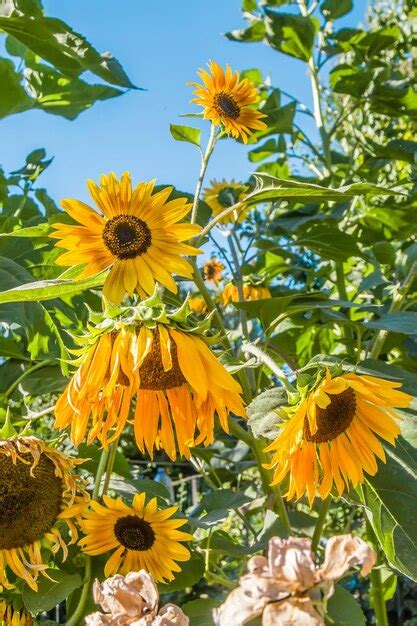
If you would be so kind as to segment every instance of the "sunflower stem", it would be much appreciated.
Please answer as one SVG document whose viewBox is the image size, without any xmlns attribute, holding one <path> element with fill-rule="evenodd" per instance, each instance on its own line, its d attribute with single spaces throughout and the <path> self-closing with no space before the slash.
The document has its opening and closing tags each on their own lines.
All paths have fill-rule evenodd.
<svg viewBox="0 0 417 626">
<path fill-rule="evenodd" d="M 330 506 L 331 502 L 331 496 L 329 496 L 323 500 L 313 534 L 311 548 L 313 552 L 316 552 L 319 545 L 325 523 Z"/>
<path fill-rule="evenodd" d="M 370 595 L 372 607 L 374 609 L 376 622 L 377 626 L 389 626 L 386 603 L 384 597 L 381 573 L 380 569 L 374 567 L 370 573 L 371 590 Z M 366 517 L 366 528 L 368 541 L 373 545 L 377 555 L 377 564 L 382 562 L 377 538 L 369 520 Z"/>
<path fill-rule="evenodd" d="M 44 360 L 32 366 L 27 368 L 10 386 L 6 391 L 4 395 L 7 399 L 24 379 L 29 375 L 45 367 L 50 366 L 54 364 L 54 360 Z"/>
<path fill-rule="evenodd" d="M 200 171 L 193 202 L 191 218 L 191 223 L 196 223 L 198 218 L 198 212 L 199 200 L 202 187 L 207 167 L 217 139 L 218 135 L 216 132 L 216 126 L 213 124 L 211 124 L 210 134 L 208 143 L 204 154 L 202 158 Z"/>
<path fill-rule="evenodd" d="M 242 350 L 249 353 L 258 358 L 272 371 L 282 384 L 286 390 L 290 394 L 295 394 L 298 392 L 293 385 L 288 381 L 286 376 L 276 362 L 267 354 L 257 346 L 252 343 L 247 343 L 242 346 Z"/>
<path fill-rule="evenodd" d="M 109 446 L 107 462 L 104 480 L 101 496 L 107 493 L 111 477 L 116 456 L 117 452 L 117 448 L 119 437 Z"/>
<path fill-rule="evenodd" d="M 67 626 L 78 626 L 82 617 L 84 616 L 84 610 L 87 602 L 90 589 L 91 577 L 91 557 L 88 555 L 85 556 L 85 569 L 82 590 L 76 610 L 67 622 Z M 107 465 L 109 454 L 109 450 L 105 450 L 103 449 L 101 453 L 99 464 L 97 468 L 94 485 L 92 496 L 92 500 L 98 500 L 101 483 Z"/>
<path fill-rule="evenodd" d="M 336 279 L 336 283 L 339 296 L 341 300 L 347 301 L 349 300 L 346 288 L 346 284 L 344 271 L 343 262 L 335 262 Z M 353 345 L 354 334 L 351 327 L 344 325 L 342 328 L 342 332 L 346 342 L 346 351 L 348 355 L 354 358 L 355 356 L 355 349 Z M 345 309 L 348 320 L 350 320 L 350 316 L 349 309 Z"/>
<path fill-rule="evenodd" d="M 402 284 L 398 288 L 396 296 L 394 297 L 390 307 L 388 313 L 398 312 L 401 308 L 412 285 L 417 274 L 417 261 L 414 261 L 409 271 Z M 375 336 L 368 355 L 368 358 L 374 359 L 378 359 L 385 342 L 388 335 L 388 330 L 379 330 Z"/>
</svg>

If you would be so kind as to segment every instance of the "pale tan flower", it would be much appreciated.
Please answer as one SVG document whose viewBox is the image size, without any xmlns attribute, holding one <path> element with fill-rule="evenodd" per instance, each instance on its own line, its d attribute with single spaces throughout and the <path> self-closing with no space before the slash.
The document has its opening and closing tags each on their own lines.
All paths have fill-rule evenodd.
<svg viewBox="0 0 417 626">
<path fill-rule="evenodd" d="M 157 588 L 150 574 L 144 570 L 136 572 L 129 572 L 126 576 L 116 575 L 100 583 L 96 580 L 93 587 L 94 601 L 101 606 L 104 613 L 96 612 L 86 617 L 84 622 L 88 626 L 188 626 L 189 621 L 180 608 L 172 604 L 167 605 L 158 611 L 159 598 Z"/>
<path fill-rule="evenodd" d="M 319 568 L 315 564 L 314 555 L 311 549 L 311 540 L 292 537 L 285 539 L 274 537 L 269 541 L 268 559 L 262 556 L 252 557 L 248 562 L 248 573 L 241 578 L 238 587 L 231 592 L 222 605 L 213 611 L 214 626 L 241 626 L 262 615 L 262 626 L 286 626 L 290 625 L 317 626 L 324 626 L 323 601 L 334 593 L 334 581 L 342 576 L 354 565 L 362 565 L 361 574 L 366 575 L 376 563 L 376 554 L 362 539 L 348 535 L 332 537 L 327 543 L 324 563 Z"/>
</svg>

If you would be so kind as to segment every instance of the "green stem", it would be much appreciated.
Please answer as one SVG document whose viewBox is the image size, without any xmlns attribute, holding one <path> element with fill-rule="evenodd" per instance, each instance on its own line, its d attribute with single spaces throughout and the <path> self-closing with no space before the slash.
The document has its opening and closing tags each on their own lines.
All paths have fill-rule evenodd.
<svg viewBox="0 0 417 626">
<path fill-rule="evenodd" d="M 398 288 L 396 296 L 394 297 L 388 312 L 390 313 L 397 312 L 400 310 L 412 285 L 417 274 L 417 260 L 412 265 L 408 273 L 401 286 Z M 374 339 L 369 352 L 368 357 L 372 359 L 378 359 L 378 358 L 388 335 L 388 330 L 379 330 Z"/>
<path fill-rule="evenodd" d="M 278 378 L 289 394 L 297 393 L 295 387 L 288 381 L 286 376 L 279 366 L 273 359 L 257 346 L 253 344 L 249 343 L 243 346 L 242 349 L 244 352 L 248 352 L 261 360 L 275 375 Z"/>
<path fill-rule="evenodd" d="M 76 610 L 67 622 L 67 626 L 79 626 L 80 621 L 84 614 L 84 610 L 87 602 L 90 589 L 91 575 L 92 564 L 90 555 L 85 555 L 85 564 L 84 581 L 79 601 Z M 109 450 L 103 450 L 101 454 L 100 461 L 97 469 L 92 497 L 93 500 L 97 500 L 99 496 L 100 488 L 103 475 L 105 471 L 109 454 Z"/>
<path fill-rule="evenodd" d="M 239 297 L 239 299 L 242 303 L 244 300 L 243 285 L 243 279 L 240 266 L 240 262 L 236 248 L 236 247 L 233 239 L 234 235 L 232 231 L 227 239 L 227 240 L 232 257 L 235 271 L 235 279 Z M 247 341 L 250 341 L 248 325 L 247 320 L 247 315 L 245 310 L 239 310 L 240 322 L 242 330 L 242 333 Z"/>
<path fill-rule="evenodd" d="M 216 142 L 217 136 L 216 131 L 216 127 L 213 123 L 211 126 L 209 140 L 207 145 L 206 150 L 202 158 L 200 171 L 195 193 L 193 203 L 191 218 L 191 223 L 196 223 L 198 216 L 198 207 L 200 195 L 206 171 L 208 164 Z"/>
<path fill-rule="evenodd" d="M 375 617 L 377 626 L 389 626 L 386 603 L 384 599 L 383 586 L 380 568 L 375 567 L 370 571 L 371 592 L 370 590 L 371 603 L 375 613 Z M 371 524 L 369 520 L 366 518 L 367 537 L 369 541 L 373 546 L 377 554 L 377 563 L 381 563 L 378 541 Z"/>
<path fill-rule="evenodd" d="M 328 496 L 322 503 L 318 518 L 315 527 L 313 534 L 312 540 L 312 544 L 311 548 L 313 552 L 316 552 L 320 541 L 327 516 L 330 507 L 331 501 L 331 496 Z"/>
<path fill-rule="evenodd" d="M 46 360 L 38 363 L 24 370 L 24 371 L 10 386 L 4 394 L 7 399 L 18 386 L 21 382 L 23 380 L 29 375 L 43 368 L 54 364 L 54 360 Z"/>
<path fill-rule="evenodd" d="M 105 475 L 102 492 L 102 495 L 106 494 L 109 486 L 110 481 L 114 463 L 116 457 L 119 438 L 113 442 L 110 446 L 108 452 L 108 456 L 106 470 Z"/>
<path fill-rule="evenodd" d="M 342 300 L 347 301 L 349 300 L 346 288 L 345 276 L 344 271 L 343 262 L 335 262 L 336 277 L 336 281 L 339 297 Z M 353 329 L 349 326 L 343 325 L 342 330 L 346 343 L 346 350 L 349 355 L 354 358 L 355 356 L 355 350 L 353 345 L 354 337 Z M 348 320 L 350 320 L 350 313 L 349 309 L 345 309 Z"/>
</svg>

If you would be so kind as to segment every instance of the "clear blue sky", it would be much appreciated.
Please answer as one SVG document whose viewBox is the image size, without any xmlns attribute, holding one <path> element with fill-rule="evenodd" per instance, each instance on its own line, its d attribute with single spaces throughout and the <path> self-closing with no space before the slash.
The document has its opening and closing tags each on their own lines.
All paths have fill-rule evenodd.
<svg viewBox="0 0 417 626">
<path fill-rule="evenodd" d="M 133 82 L 148 91 L 132 91 L 118 98 L 96 104 L 72 122 L 40 111 L 32 111 L 12 116 L 1 121 L 1 144 L 0 161 L 7 172 L 22 165 L 25 155 L 35 148 L 44 147 L 55 160 L 39 181 L 56 200 L 65 197 L 87 198 L 85 180 L 113 170 L 118 174 L 128 168 L 136 181 L 157 177 L 159 183 L 170 183 L 185 191 L 193 191 L 199 166 L 198 150 L 191 145 L 174 141 L 169 132 L 169 123 L 200 125 L 207 134 L 208 124 L 199 120 L 179 118 L 179 114 L 200 110 L 189 102 L 192 89 L 185 83 L 196 79 L 196 70 L 212 58 L 222 64 L 229 63 L 238 70 L 254 67 L 271 74 L 275 85 L 281 87 L 309 105 L 311 101 L 305 66 L 302 62 L 280 54 L 261 44 L 245 44 L 230 42 L 223 37 L 224 32 L 243 26 L 240 0 L 116 0 L 44 0 L 47 15 L 60 18 L 87 37 L 100 52 L 111 51 L 120 61 Z M 208 177 L 246 178 L 252 168 L 241 145 L 228 139 L 219 145 L 210 166 Z M 355 0 L 355 8 L 348 18 L 339 21 L 340 25 L 355 25 L 362 20 L 367 4 L 366 0 Z"/>
</svg>

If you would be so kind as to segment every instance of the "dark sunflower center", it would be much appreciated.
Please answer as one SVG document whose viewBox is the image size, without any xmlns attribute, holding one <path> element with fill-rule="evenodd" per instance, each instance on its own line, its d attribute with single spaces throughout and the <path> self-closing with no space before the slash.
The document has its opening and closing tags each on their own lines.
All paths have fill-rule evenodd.
<svg viewBox="0 0 417 626">
<path fill-rule="evenodd" d="M 160 344 L 159 331 L 153 330 L 153 342 L 151 351 L 145 358 L 139 370 L 140 380 L 140 389 L 151 390 L 164 390 L 179 387 L 187 382 L 179 366 L 176 345 L 171 337 L 171 349 L 172 369 L 168 371 L 164 371 L 162 362 Z"/>
<path fill-rule="evenodd" d="M 55 476 L 55 468 L 53 462 L 43 454 L 31 477 L 30 468 L 34 458 L 29 454 L 22 454 L 22 458 L 28 461 L 28 465 L 18 460 L 15 465 L 11 458 L 0 454 L 0 549 L 9 549 L 31 544 L 35 541 L 41 539 L 54 525 L 61 510 L 63 489 L 61 479 Z"/>
<path fill-rule="evenodd" d="M 105 225 L 103 232 L 103 240 L 107 248 L 117 257 L 122 260 L 134 258 L 146 252 L 150 246 L 152 241 L 152 237 L 151 230 L 143 220 L 131 215 L 122 214 L 108 220 Z"/>
<path fill-rule="evenodd" d="M 222 92 L 215 95 L 214 99 L 214 103 L 217 110 L 219 114 L 232 119 L 237 119 L 240 114 L 240 108 L 236 102 L 233 96 L 223 92 Z"/>
<path fill-rule="evenodd" d="M 130 515 L 119 519 L 114 526 L 114 531 L 117 539 L 124 547 L 130 550 L 144 551 L 150 549 L 153 545 L 155 541 L 155 533 L 150 523 L 135 515 Z"/>
<path fill-rule="evenodd" d="M 237 201 L 237 197 L 236 190 L 230 187 L 226 187 L 219 192 L 217 198 L 219 203 L 222 207 L 227 208 L 233 206 Z"/>
<path fill-rule="evenodd" d="M 213 264 L 207 264 L 204 269 L 204 272 L 207 279 L 213 279 L 216 274 L 217 267 Z"/>
<path fill-rule="evenodd" d="M 317 443 L 321 443 L 333 440 L 348 428 L 354 417 L 356 409 L 356 401 L 354 389 L 349 388 L 339 394 L 329 395 L 331 400 L 329 405 L 324 409 L 317 407 L 317 420 L 318 430 L 312 436 L 307 418 L 305 418 L 303 436 L 306 441 Z"/>
</svg>

